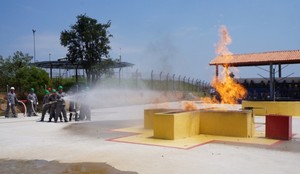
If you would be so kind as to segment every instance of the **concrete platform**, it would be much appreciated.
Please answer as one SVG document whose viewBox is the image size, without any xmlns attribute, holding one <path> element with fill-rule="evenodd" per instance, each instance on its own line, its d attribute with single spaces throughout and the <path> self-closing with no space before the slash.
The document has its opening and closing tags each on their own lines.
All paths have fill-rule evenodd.
<svg viewBox="0 0 300 174">
<path fill-rule="evenodd" d="M 133 135 L 131 131 L 126 131 L 122 128 L 130 128 L 143 125 L 143 113 L 145 108 L 151 108 L 155 105 L 135 105 L 133 106 L 119 107 L 98 109 L 92 110 L 92 122 L 87 122 L 53 123 L 41 122 L 37 122 L 38 117 L 23 117 L 6 119 L 0 116 L 0 159 L 29 160 L 33 160 L 38 159 L 50 161 L 55 160 L 66 163 L 87 162 L 97 162 L 106 163 L 121 171 L 130 171 L 142 174 L 165 173 L 179 174 L 194 173 L 243 173 L 247 174 L 260 173 L 300 173 L 300 118 L 293 117 L 293 137 L 291 141 L 278 141 L 277 143 L 265 144 L 230 141 L 220 139 L 217 141 L 211 141 L 192 148 L 175 148 L 167 146 L 162 146 L 134 143 L 125 143 L 110 140 L 122 137 L 128 137 Z M 265 128 L 265 117 L 256 117 L 255 121 L 257 129 L 263 132 Z M 178 108 L 178 103 L 172 103 L 170 107 Z"/>
</svg>

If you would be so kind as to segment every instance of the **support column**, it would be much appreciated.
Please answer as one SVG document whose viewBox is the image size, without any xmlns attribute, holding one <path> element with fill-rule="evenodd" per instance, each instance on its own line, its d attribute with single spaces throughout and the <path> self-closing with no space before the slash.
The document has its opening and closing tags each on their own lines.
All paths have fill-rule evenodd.
<svg viewBox="0 0 300 174">
<path fill-rule="evenodd" d="M 278 64 L 278 76 L 280 79 L 282 75 L 281 74 L 281 64 Z"/>
<path fill-rule="evenodd" d="M 50 64 L 50 78 L 52 81 L 52 64 Z"/>
<path fill-rule="evenodd" d="M 269 78 L 270 82 L 270 87 L 269 85 L 270 93 L 270 100 L 274 100 L 274 87 L 273 89 L 274 83 L 274 78 L 273 74 L 274 76 L 273 71 L 273 65 L 271 62 L 270 67 L 270 71 L 269 69 L 270 75 L 270 80 Z"/>
<path fill-rule="evenodd" d="M 273 87 L 272 89 L 273 83 L 273 65 L 271 62 L 270 67 L 269 71 L 270 75 L 269 81 L 270 81 L 269 85 L 271 85 L 269 87 L 270 99 L 273 100 L 273 96 L 272 98 L 273 94 L 272 96 L 273 92 Z"/>
<path fill-rule="evenodd" d="M 219 73 L 219 69 L 217 64 L 216 66 L 216 70 L 215 71 L 216 75 L 216 79 L 218 79 Z"/>
</svg>

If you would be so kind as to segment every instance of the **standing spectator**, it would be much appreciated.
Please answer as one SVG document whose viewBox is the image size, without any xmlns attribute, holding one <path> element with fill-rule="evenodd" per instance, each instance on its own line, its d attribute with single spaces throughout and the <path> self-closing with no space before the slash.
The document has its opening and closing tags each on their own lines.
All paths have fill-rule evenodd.
<svg viewBox="0 0 300 174">
<path fill-rule="evenodd" d="M 37 112 L 36 108 L 37 110 L 38 100 L 36 94 L 34 92 L 34 88 L 32 88 L 31 87 L 30 92 L 27 97 L 28 103 L 29 103 L 28 108 L 28 116 L 31 117 L 33 113 L 34 116 L 37 116 L 36 112 Z"/>
<path fill-rule="evenodd" d="M 13 115 L 14 118 L 17 118 L 17 115 L 15 109 L 15 101 L 19 102 L 18 101 L 18 100 L 15 93 L 14 92 L 15 88 L 13 86 L 12 88 L 11 86 L 10 91 L 7 95 L 7 106 L 5 114 L 5 118 L 8 118 L 9 116 L 9 112 L 11 108 Z"/>
</svg>

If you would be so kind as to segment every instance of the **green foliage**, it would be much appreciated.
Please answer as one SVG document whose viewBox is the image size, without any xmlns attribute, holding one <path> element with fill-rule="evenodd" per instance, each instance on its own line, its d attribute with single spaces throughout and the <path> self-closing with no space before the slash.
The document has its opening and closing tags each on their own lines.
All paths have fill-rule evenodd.
<svg viewBox="0 0 300 174">
<path fill-rule="evenodd" d="M 18 51 L 14 53 L 13 56 L 9 56 L 9 57 L 4 59 L 1 55 L 0 58 L 0 70 L 1 68 L 0 75 L 0 85 L 1 87 L 5 86 L 5 88 L 7 84 L 16 86 L 18 79 L 16 79 L 16 75 L 17 71 L 21 69 L 22 67 L 27 66 L 30 62 L 32 58 L 32 57 L 27 54 L 23 54 L 21 51 Z"/>
<path fill-rule="evenodd" d="M 85 15 L 78 15 L 76 24 L 70 26 L 71 29 L 62 31 L 60 38 L 62 46 L 68 47 L 68 51 L 67 55 L 68 61 L 76 65 L 82 65 L 86 71 L 87 77 L 87 82 L 90 83 L 90 81 L 95 82 L 100 78 L 99 72 L 99 68 L 103 68 L 103 66 L 108 67 L 103 63 L 103 57 L 109 58 L 110 42 L 109 38 L 113 36 L 107 31 L 111 24 L 110 20 L 105 24 L 98 23 L 96 19 L 93 19 Z"/>
<path fill-rule="evenodd" d="M 39 97 L 44 95 L 45 84 L 46 85 L 50 84 L 49 83 L 49 79 L 48 74 L 45 70 L 32 66 L 25 66 L 16 71 L 16 79 L 18 79 L 17 83 L 16 81 L 16 87 L 17 85 L 20 89 L 21 87 L 21 91 L 28 91 L 31 89 L 29 88 L 34 88 L 36 95 L 37 93 Z"/>
</svg>

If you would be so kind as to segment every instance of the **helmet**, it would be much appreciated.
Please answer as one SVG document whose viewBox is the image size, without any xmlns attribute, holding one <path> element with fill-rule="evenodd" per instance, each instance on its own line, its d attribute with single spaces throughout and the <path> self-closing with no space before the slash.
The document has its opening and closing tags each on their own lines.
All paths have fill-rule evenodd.
<svg viewBox="0 0 300 174">
<path fill-rule="evenodd" d="M 34 88 L 32 88 L 29 90 L 34 92 Z"/>
<path fill-rule="evenodd" d="M 53 91 L 51 92 L 56 93 L 56 90 L 54 89 L 51 90 Z"/>
<path fill-rule="evenodd" d="M 15 90 L 15 88 L 13 87 L 9 88 L 12 90 Z"/>
<path fill-rule="evenodd" d="M 59 86 L 58 89 L 63 89 L 63 87 L 61 86 Z"/>
<path fill-rule="evenodd" d="M 45 94 L 49 94 L 49 90 L 45 90 Z"/>
</svg>

